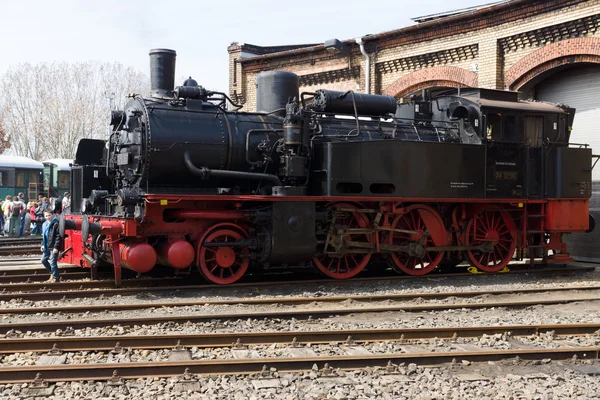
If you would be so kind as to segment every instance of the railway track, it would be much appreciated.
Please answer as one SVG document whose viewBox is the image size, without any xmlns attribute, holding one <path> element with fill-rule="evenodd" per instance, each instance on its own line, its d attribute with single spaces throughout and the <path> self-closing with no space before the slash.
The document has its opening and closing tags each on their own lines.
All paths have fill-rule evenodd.
<svg viewBox="0 0 600 400">
<path fill-rule="evenodd" d="M 8 301 L 16 297 L 26 300 L 40 301 L 45 300 L 56 300 L 66 298 L 91 298 L 99 296 L 131 295 L 140 293 L 179 290 L 224 290 L 275 286 L 282 285 L 319 285 L 338 286 L 381 281 L 425 280 L 424 281 L 442 278 L 457 278 L 473 275 L 468 273 L 433 274 L 425 276 L 394 275 L 390 276 L 360 277 L 347 280 L 315 279 L 295 279 L 298 275 L 288 274 L 284 275 L 280 274 L 274 276 L 264 275 L 257 275 L 248 281 L 229 285 L 219 286 L 205 283 L 199 276 L 185 276 L 166 278 L 124 279 L 120 288 L 114 288 L 114 280 L 101 280 L 65 281 L 58 283 L 33 282 L 41 277 L 40 273 L 48 274 L 44 271 L 35 270 L 35 274 L 9 275 L 5 277 L 10 283 L 0 283 L 0 300 Z M 577 266 L 573 267 L 557 267 L 542 269 L 516 269 L 510 274 L 535 274 L 539 276 L 583 273 L 595 270 L 595 266 Z M 28 278 L 30 282 L 19 281 Z M 197 284 L 189 284 L 196 279 Z"/>
<path fill-rule="evenodd" d="M 587 335 L 597 331 L 599 324 L 578 324 L 573 325 L 534 325 L 425 329 L 408 329 L 375 331 L 291 332 L 274 332 L 254 334 L 177 335 L 156 337 L 127 336 L 109 337 L 30 339 L 5 339 L 0 342 L 2 352 L 45 351 L 53 343 L 50 354 L 60 356 L 63 351 L 110 351 L 113 355 L 123 353 L 125 347 L 158 349 L 174 347 L 173 351 L 186 352 L 185 346 L 196 346 L 205 348 L 227 346 L 232 351 L 243 349 L 243 344 L 285 344 L 288 348 L 308 348 L 302 345 L 334 342 L 350 350 L 346 355 L 319 355 L 315 353 L 297 357 L 282 357 L 218 359 L 191 359 L 191 353 L 188 360 L 148 362 L 64 364 L 19 366 L 4 366 L 0 375 L 0 384 L 31 382 L 36 376 L 47 381 L 104 380 L 115 383 L 124 378 L 129 379 L 144 377 L 166 377 L 184 374 L 189 381 L 193 381 L 191 374 L 253 374 L 257 378 L 271 378 L 269 371 L 290 372 L 314 370 L 314 365 L 320 368 L 319 375 L 323 377 L 336 377 L 336 369 L 355 369 L 369 367 L 385 367 L 386 373 L 395 374 L 399 363 L 415 363 L 425 367 L 454 362 L 458 360 L 472 362 L 497 361 L 513 358 L 524 360 L 538 360 L 595 359 L 599 358 L 600 346 L 574 346 L 569 342 L 560 342 L 555 335 Z M 484 334 L 492 335 L 498 333 L 509 334 L 514 348 L 498 350 L 463 344 L 452 345 L 452 351 L 435 352 L 413 345 L 409 339 L 444 338 L 454 341 L 459 337 L 477 337 Z M 378 354 L 357 350 L 362 342 L 398 341 L 401 352 Z M 551 332 L 558 348 L 535 348 L 514 338 L 535 335 Z M 119 345 L 113 345 L 118 339 Z"/>
<path fill-rule="evenodd" d="M 588 296 L 577 296 L 560 299 L 538 299 L 516 303 L 489 302 L 472 304 L 439 304 L 404 306 L 393 311 L 430 311 L 442 309 L 447 306 L 453 308 L 462 305 L 467 308 L 483 306 L 492 307 L 514 304 L 518 306 L 526 306 L 540 304 L 552 304 L 590 300 L 600 300 L 600 286 L 584 286 L 582 287 L 557 287 L 510 290 L 462 291 L 450 292 L 372 295 L 362 296 L 357 295 L 335 296 L 301 297 L 246 298 L 227 300 L 208 300 L 192 301 L 135 303 L 68 306 L 44 306 L 43 311 L 47 313 L 75 313 L 134 310 L 153 308 L 208 306 L 243 305 L 261 305 L 278 304 L 292 307 L 315 303 L 339 303 L 351 301 L 361 303 L 412 301 L 417 299 L 430 300 L 439 300 L 453 297 L 460 298 L 475 298 L 479 296 L 519 295 L 534 294 L 554 294 L 564 292 L 582 291 L 599 292 Z M 40 307 L 0 308 L 0 315 L 40 313 Z"/>
<path fill-rule="evenodd" d="M 8 245 L 0 245 L 0 255 L 26 255 L 31 254 L 40 253 L 40 247 L 39 243 L 37 244 L 30 244 Z"/>
<path fill-rule="evenodd" d="M 283 310 L 222 313 L 204 313 L 200 310 L 192 314 L 182 315 L 162 315 L 127 317 L 83 319 L 71 319 L 21 323 L 22 322 L 0 324 L 0 334 L 11 336 L 18 332 L 30 331 L 39 332 L 71 331 L 77 329 L 96 328 L 114 326 L 154 325 L 161 324 L 178 323 L 183 324 L 189 322 L 193 323 L 261 319 L 287 319 L 308 320 L 318 317 L 326 318 L 332 316 L 394 312 L 427 312 L 460 309 L 519 308 L 542 305 L 550 305 L 589 301 L 600 301 L 600 295 L 595 294 L 586 296 L 565 296 L 558 298 L 508 301 L 504 300 L 479 302 L 475 303 L 452 303 L 412 304 L 352 307 L 341 305 L 335 308 L 320 307 L 316 303 L 313 308 L 299 309 L 291 307 Z M 20 314 L 20 309 L 4 309 L 16 314 Z M 162 308 L 156 304 L 146 304 L 145 307 Z M 372 296 L 364 296 L 364 301 L 371 301 Z M 46 311 L 46 308 L 37 308 L 36 312 Z M 173 303 L 174 307 L 180 307 L 181 303 Z M 238 304 L 240 301 L 232 301 L 228 304 Z M 100 306 L 94 311 L 99 311 L 105 306 Z M 111 304 L 106 308 L 114 310 Z M 130 309 L 128 305 L 124 305 L 125 309 Z M 85 310 L 90 312 L 90 306 Z M 489 292 L 480 292 L 487 295 Z"/>
<path fill-rule="evenodd" d="M 35 274 L 23 274 L 22 271 L 12 270 L 9 272 L 15 271 L 16 273 L 6 275 L 0 274 L 0 284 L 9 284 L 15 282 L 27 283 L 38 282 L 43 282 L 47 280 L 49 276 L 48 272 L 45 270 Z M 82 280 L 90 277 L 90 273 L 81 269 L 71 268 L 59 268 L 61 279 L 68 280 Z M 8 272 L 7 270 L 2 272 Z"/>
<path fill-rule="evenodd" d="M 11 354 L 23 352 L 47 352 L 53 350 L 73 352 L 78 351 L 120 351 L 124 348 L 139 349 L 171 349 L 178 346 L 203 348 L 220 347 L 229 347 L 238 348 L 249 345 L 261 345 L 282 344 L 297 345 L 338 343 L 350 345 L 369 342 L 398 341 L 405 343 L 416 340 L 438 339 L 453 340 L 460 338 L 476 338 L 485 335 L 508 334 L 512 337 L 524 337 L 550 333 L 563 336 L 590 335 L 600 330 L 600 323 L 588 323 L 586 324 L 554 324 L 465 327 L 402 329 L 361 330 L 309 331 L 288 331 L 244 333 L 188 334 L 142 335 L 87 336 L 83 337 L 70 336 L 33 338 L 7 338 L 0 340 L 0 354 Z"/>
<path fill-rule="evenodd" d="M 9 255 L 16 255 L 39 254 L 40 250 L 41 237 L 29 237 L 15 238 L 5 237 L 0 239 L 0 255 L 4 256 Z"/>
<path fill-rule="evenodd" d="M 39 250 L 39 248 L 42 240 L 41 236 L 36 236 L 32 237 L 24 237 L 18 238 L 4 237 L 0 238 L 0 248 L 8 246 L 25 245 L 23 244 L 31 245 L 36 244 Z"/>
</svg>

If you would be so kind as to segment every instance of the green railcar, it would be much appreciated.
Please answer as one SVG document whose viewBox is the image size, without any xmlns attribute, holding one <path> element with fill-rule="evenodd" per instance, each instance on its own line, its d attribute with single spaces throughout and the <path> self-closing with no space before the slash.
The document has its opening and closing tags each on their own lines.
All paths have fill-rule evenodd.
<svg viewBox="0 0 600 400">
<path fill-rule="evenodd" d="M 71 165 L 74 161 L 71 159 L 50 159 L 43 162 L 44 169 L 43 176 L 44 191 L 49 194 L 49 197 L 62 199 L 62 198 L 66 192 L 70 192 L 71 180 Z"/>
<path fill-rule="evenodd" d="M 5 155 L 0 155 L 0 199 L 4 200 L 7 195 L 14 196 L 21 192 L 25 194 L 25 203 L 31 199 L 37 199 L 37 195 L 43 193 L 38 189 L 41 189 L 42 175 L 45 166 L 39 162 L 29 158 L 21 156 Z"/>
</svg>

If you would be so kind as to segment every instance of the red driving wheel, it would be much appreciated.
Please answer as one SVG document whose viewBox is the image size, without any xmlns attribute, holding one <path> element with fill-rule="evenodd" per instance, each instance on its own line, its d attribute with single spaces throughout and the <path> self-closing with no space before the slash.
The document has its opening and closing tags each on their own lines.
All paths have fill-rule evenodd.
<svg viewBox="0 0 600 400">
<path fill-rule="evenodd" d="M 240 257 L 240 255 L 249 253 L 249 249 L 224 245 L 228 242 L 235 242 L 247 238 L 247 236 L 244 231 L 228 224 L 224 226 L 215 227 L 206 234 L 200 243 L 225 243 L 222 246 L 212 247 L 201 246 L 198 257 L 198 263 L 201 274 L 210 282 L 223 285 L 234 283 L 244 275 L 248 268 L 250 261 L 249 257 Z"/>
<path fill-rule="evenodd" d="M 313 262 L 319 271 L 330 278 L 339 279 L 348 279 L 360 273 L 368 264 L 371 257 L 371 253 L 367 248 L 364 253 L 350 253 L 337 257 L 324 254 L 313 258 Z M 335 225 L 348 229 L 369 228 L 370 224 L 368 219 L 362 212 L 340 211 L 338 217 L 335 221 Z M 361 233 L 359 234 L 346 234 L 342 239 L 346 241 L 371 242 L 373 235 Z M 337 208 L 356 209 L 356 206 L 349 204 L 340 203 L 329 206 L 331 208 Z M 329 247 L 330 251 L 333 248 Z"/>
<path fill-rule="evenodd" d="M 422 234 L 418 234 L 405 232 L 391 231 L 388 237 L 388 243 L 394 245 L 407 246 L 412 243 L 418 244 L 422 247 L 445 246 L 447 243 L 447 234 L 443 220 L 437 212 L 432 208 L 425 205 L 416 204 L 407 207 L 406 213 L 396 217 L 392 223 L 392 228 L 403 231 L 429 232 L 429 236 L 424 238 Z M 442 260 L 444 255 L 444 251 L 432 251 L 426 252 L 424 250 L 421 257 L 402 252 L 391 253 L 391 261 L 392 267 L 398 271 L 411 275 L 424 275 L 434 270 Z"/>
<path fill-rule="evenodd" d="M 479 250 L 468 250 L 467 255 L 474 266 L 483 271 L 490 272 L 496 272 L 502 270 L 511 260 L 514 254 L 517 242 L 516 239 L 517 234 L 515 224 L 508 214 L 499 209 L 485 209 L 476 213 L 470 221 L 467 226 L 465 242 L 467 246 L 476 246 L 481 245 L 486 242 L 491 242 L 493 247 L 491 252 Z"/>
</svg>

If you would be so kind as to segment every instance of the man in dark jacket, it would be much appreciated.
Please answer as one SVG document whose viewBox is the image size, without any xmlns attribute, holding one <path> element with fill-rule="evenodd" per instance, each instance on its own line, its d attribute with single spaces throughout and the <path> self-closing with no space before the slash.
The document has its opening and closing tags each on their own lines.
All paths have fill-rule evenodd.
<svg viewBox="0 0 600 400">
<path fill-rule="evenodd" d="M 46 209 L 44 212 L 45 221 L 42 228 L 42 245 L 41 250 L 43 253 L 41 260 L 42 263 L 51 275 L 48 282 L 59 282 L 60 280 L 57 262 L 58 255 L 62 249 L 63 244 L 63 240 L 59 233 L 59 222 L 51 209 Z"/>
</svg>

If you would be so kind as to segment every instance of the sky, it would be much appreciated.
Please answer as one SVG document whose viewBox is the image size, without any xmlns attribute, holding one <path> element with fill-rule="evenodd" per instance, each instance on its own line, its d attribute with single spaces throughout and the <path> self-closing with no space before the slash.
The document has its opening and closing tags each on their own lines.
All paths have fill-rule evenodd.
<svg viewBox="0 0 600 400">
<path fill-rule="evenodd" d="M 0 0 L 0 75 L 19 63 L 85 62 L 95 60 L 106 62 L 119 62 L 149 75 L 149 50 L 153 48 L 169 48 L 177 51 L 176 86 L 182 84 L 178 79 L 191 75 L 201 85 L 211 90 L 228 91 L 228 57 L 227 48 L 232 42 L 247 43 L 263 46 L 320 43 L 333 38 L 344 40 L 401 28 L 413 24 L 411 18 L 488 3 L 493 0 L 436 0 L 420 1 L 394 0 L 305 0 L 294 2 L 271 0 L 227 0 L 223 1 L 189 0 L 172 1 L 140 0 L 52 0 Z"/>
</svg>

